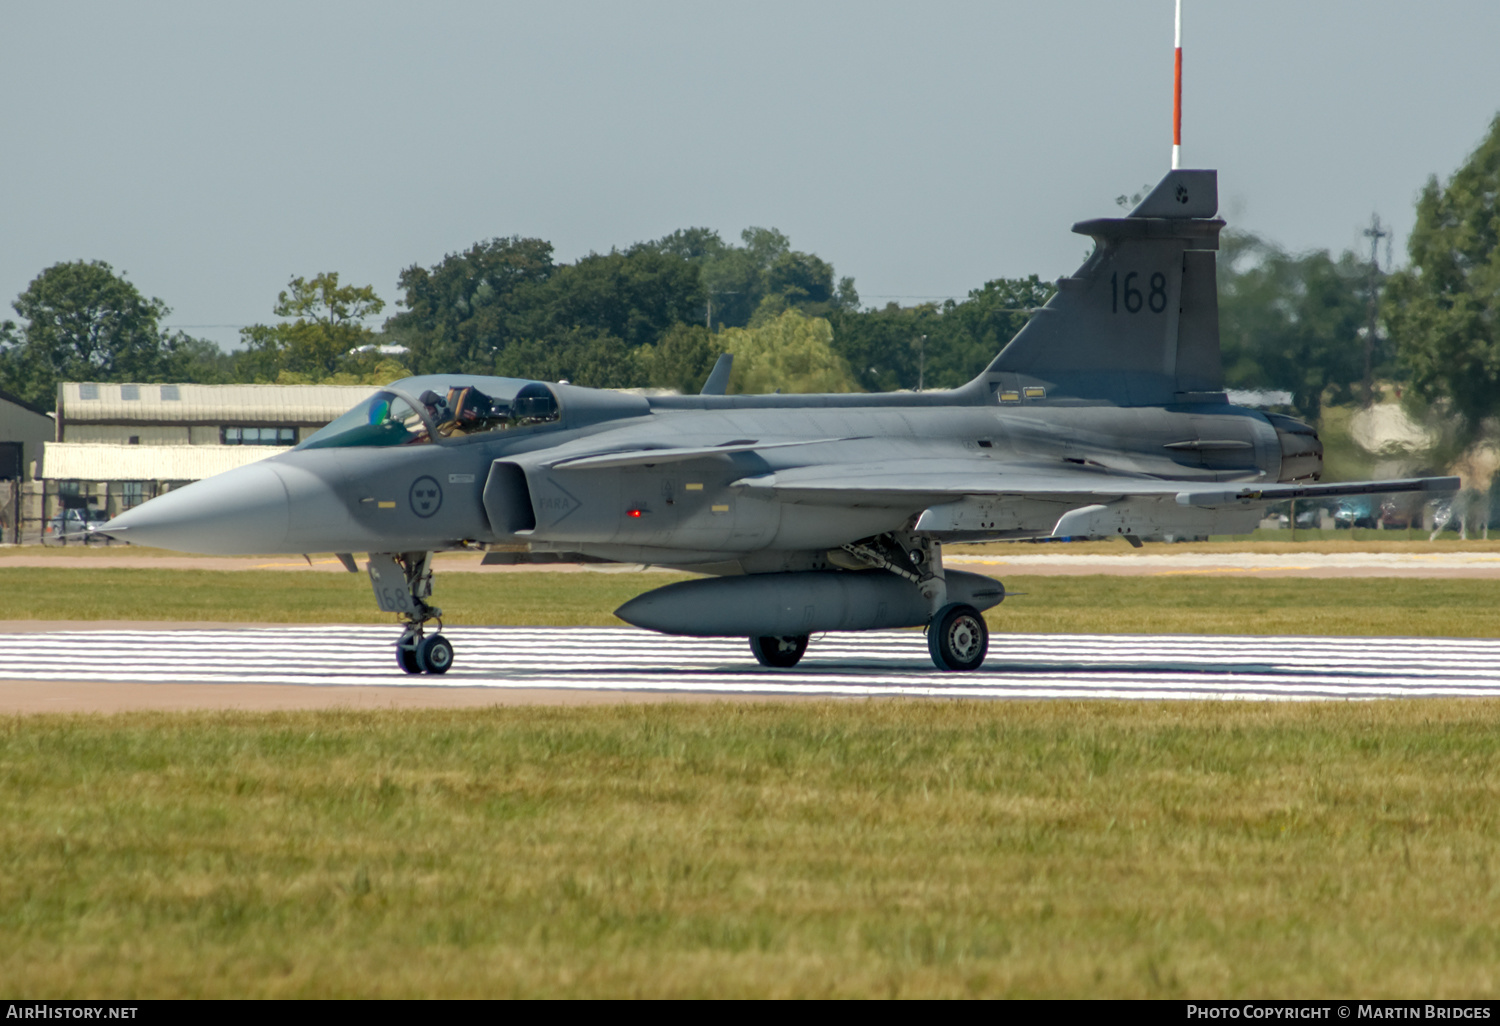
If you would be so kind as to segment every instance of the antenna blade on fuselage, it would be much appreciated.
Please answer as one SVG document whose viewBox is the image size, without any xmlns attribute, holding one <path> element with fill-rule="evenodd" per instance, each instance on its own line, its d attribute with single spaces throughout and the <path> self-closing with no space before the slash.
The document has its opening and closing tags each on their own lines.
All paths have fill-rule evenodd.
<svg viewBox="0 0 1500 1026">
<path fill-rule="evenodd" d="M 726 353 L 720 355 L 717 361 L 700 392 L 703 395 L 725 395 L 730 378 L 733 360 L 732 354 Z"/>
</svg>

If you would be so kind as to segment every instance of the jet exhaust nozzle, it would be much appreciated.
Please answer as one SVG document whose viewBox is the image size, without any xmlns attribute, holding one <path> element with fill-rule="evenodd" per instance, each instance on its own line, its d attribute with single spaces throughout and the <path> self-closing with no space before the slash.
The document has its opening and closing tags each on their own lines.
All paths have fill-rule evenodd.
<svg viewBox="0 0 1500 1026">
<path fill-rule="evenodd" d="M 638 596 L 617 609 L 615 615 L 632 625 L 669 634 L 714 637 L 795 636 L 831 631 L 855 631 L 924 626 L 931 614 L 930 605 L 912 582 L 883 571 L 858 572 L 814 571 L 700 579 L 675 583 Z M 982 610 L 1001 603 L 1006 592 L 1002 583 L 987 576 L 957 571 L 946 572 L 948 602 L 963 602 Z"/>
<path fill-rule="evenodd" d="M 1281 466 L 1277 482 L 1284 483 L 1320 481 L 1323 471 L 1323 446 L 1315 428 L 1290 416 L 1266 412 L 1265 417 L 1275 430 L 1281 452 Z"/>
</svg>

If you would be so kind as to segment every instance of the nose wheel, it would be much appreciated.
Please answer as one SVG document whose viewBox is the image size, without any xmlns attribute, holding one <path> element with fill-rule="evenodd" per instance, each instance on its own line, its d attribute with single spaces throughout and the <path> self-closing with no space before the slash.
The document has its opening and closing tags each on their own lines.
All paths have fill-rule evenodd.
<svg viewBox="0 0 1500 1026">
<path fill-rule="evenodd" d="M 439 675 L 447 672 L 453 661 L 453 650 L 451 645 L 442 634 L 438 633 L 425 638 L 417 647 L 417 662 L 424 672 Z"/>
<path fill-rule="evenodd" d="M 421 625 L 412 625 L 407 628 L 397 643 L 397 663 L 406 674 L 444 674 L 451 667 L 454 657 L 452 645 L 440 632 L 423 637 Z"/>
<path fill-rule="evenodd" d="M 423 672 L 417 660 L 416 644 L 408 640 L 408 636 L 404 634 L 397 644 L 397 661 L 400 668 L 407 674 L 417 674 Z"/>
</svg>

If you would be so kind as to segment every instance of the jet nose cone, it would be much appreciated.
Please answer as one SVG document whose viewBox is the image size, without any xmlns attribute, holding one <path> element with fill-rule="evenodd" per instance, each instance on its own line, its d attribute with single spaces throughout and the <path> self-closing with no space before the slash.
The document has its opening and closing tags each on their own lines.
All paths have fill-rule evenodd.
<svg viewBox="0 0 1500 1026">
<path fill-rule="evenodd" d="M 115 517 L 99 530 L 128 542 L 187 552 L 222 555 L 282 552 L 289 529 L 289 503 L 285 486 L 273 467 L 265 464 L 250 464 L 167 493 Z"/>
</svg>

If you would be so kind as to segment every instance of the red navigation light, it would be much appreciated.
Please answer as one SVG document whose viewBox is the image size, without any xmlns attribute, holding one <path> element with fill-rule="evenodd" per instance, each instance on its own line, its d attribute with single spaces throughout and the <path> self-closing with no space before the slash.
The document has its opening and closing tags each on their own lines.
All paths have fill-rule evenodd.
<svg viewBox="0 0 1500 1026">
<path fill-rule="evenodd" d="M 627 516 L 633 518 L 640 518 L 642 515 L 642 510 L 638 508 L 632 508 L 627 510 Z"/>
</svg>

